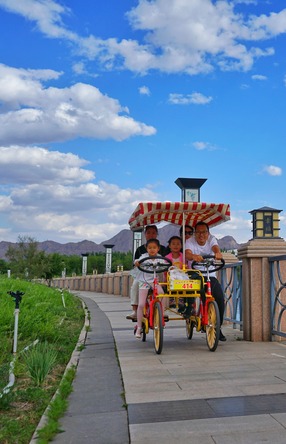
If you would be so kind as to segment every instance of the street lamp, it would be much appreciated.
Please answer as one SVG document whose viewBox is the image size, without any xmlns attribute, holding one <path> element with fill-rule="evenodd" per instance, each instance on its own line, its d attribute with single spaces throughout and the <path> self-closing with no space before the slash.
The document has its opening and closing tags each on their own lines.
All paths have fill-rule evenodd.
<svg viewBox="0 0 286 444">
<path fill-rule="evenodd" d="M 133 232 L 133 258 L 135 255 L 135 253 L 138 247 L 140 247 L 142 244 L 142 230 L 138 230 Z"/>
<path fill-rule="evenodd" d="M 82 275 L 85 276 L 86 276 L 87 272 L 87 258 L 89 254 L 90 253 L 83 253 L 81 254 L 82 256 Z"/>
<path fill-rule="evenodd" d="M 181 189 L 181 201 L 184 202 L 200 202 L 200 190 L 201 186 L 205 183 L 207 179 L 193 178 L 178 178 L 175 182 L 177 186 Z"/>
<path fill-rule="evenodd" d="M 114 244 L 104 244 L 104 246 L 106 250 L 106 267 L 105 272 L 107 273 L 111 273 L 112 259 L 112 249 L 114 246 Z"/>
<path fill-rule="evenodd" d="M 252 228 L 253 238 L 279 238 L 279 230 L 280 232 L 279 223 L 280 219 L 279 218 L 279 213 L 283 210 L 280 210 L 268 207 L 263 207 L 249 212 L 252 214 L 253 221 L 252 219 L 253 230 Z"/>
</svg>

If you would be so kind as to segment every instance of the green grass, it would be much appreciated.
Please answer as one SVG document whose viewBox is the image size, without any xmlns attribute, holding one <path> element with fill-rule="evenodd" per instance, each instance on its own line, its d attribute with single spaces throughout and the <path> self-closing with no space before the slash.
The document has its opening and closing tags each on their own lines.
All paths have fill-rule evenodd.
<svg viewBox="0 0 286 444">
<path fill-rule="evenodd" d="M 65 393 L 70 393 L 72 380 L 68 371 L 62 381 L 66 366 L 77 343 L 80 332 L 84 324 L 84 311 L 80 300 L 70 293 L 65 292 L 65 307 L 63 307 L 61 294 L 58 290 L 29 282 L 4 278 L 0 278 L 0 382 L 0 444 L 28 444 L 38 424 L 40 419 L 54 395 L 57 392 L 52 405 L 56 405 L 48 411 L 55 412 L 46 425 L 45 436 L 53 436 L 58 429 L 57 421 L 66 407 L 66 398 Z M 15 301 L 7 292 L 18 290 L 25 293 L 20 304 L 17 350 L 14 367 L 15 383 L 10 391 L 3 395 L 3 389 L 8 385 L 10 363 L 13 358 L 12 349 L 13 345 Z M 37 340 L 37 345 L 31 345 Z M 29 348 L 24 351 L 25 346 Z"/>
<path fill-rule="evenodd" d="M 47 341 L 42 343 L 39 343 L 25 351 L 23 355 L 24 364 L 27 366 L 29 374 L 36 386 L 42 386 L 48 375 L 53 368 L 57 360 L 57 352 L 54 350 L 52 348 Z"/>
<path fill-rule="evenodd" d="M 37 433 L 37 444 L 46 444 L 51 441 L 56 434 L 60 432 L 58 420 L 61 418 L 67 407 L 67 399 L 72 390 L 72 382 L 75 376 L 76 371 L 74 366 L 67 370 L 61 383 L 57 393 L 54 399 L 51 403 L 48 410 L 47 415 L 47 421 L 46 425 L 41 428 Z"/>
</svg>

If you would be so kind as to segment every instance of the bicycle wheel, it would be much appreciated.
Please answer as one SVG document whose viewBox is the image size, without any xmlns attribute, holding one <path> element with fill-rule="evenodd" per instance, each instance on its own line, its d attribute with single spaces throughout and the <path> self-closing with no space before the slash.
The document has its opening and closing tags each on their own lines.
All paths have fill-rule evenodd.
<svg viewBox="0 0 286 444">
<path fill-rule="evenodd" d="M 142 342 L 146 342 L 146 334 L 148 333 L 146 333 L 148 329 L 148 322 L 146 318 L 145 322 L 142 322 Z"/>
<path fill-rule="evenodd" d="M 208 316 L 208 323 L 206 326 L 206 339 L 208 347 L 210 351 L 215 351 L 217 347 L 219 341 L 220 327 L 220 317 L 218 307 L 216 301 L 210 301 L 208 304 L 207 314 Z"/>
<path fill-rule="evenodd" d="M 156 301 L 154 305 L 154 312 L 153 317 L 154 315 L 153 324 L 153 329 L 154 345 L 156 353 L 159 354 L 161 353 L 163 346 L 163 330 L 162 311 L 162 307 L 160 303 L 161 302 Z"/>
<path fill-rule="evenodd" d="M 195 322 L 190 319 L 186 319 L 186 333 L 187 339 L 191 340 L 193 336 L 193 330 L 195 326 Z"/>
</svg>

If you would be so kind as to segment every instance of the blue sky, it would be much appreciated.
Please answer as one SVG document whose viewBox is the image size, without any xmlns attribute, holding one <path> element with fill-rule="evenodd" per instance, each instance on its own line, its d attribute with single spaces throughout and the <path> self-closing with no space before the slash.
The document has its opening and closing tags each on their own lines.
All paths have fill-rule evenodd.
<svg viewBox="0 0 286 444">
<path fill-rule="evenodd" d="M 120 1 L 116 0 L 0 0 L 1 41 L 0 46 L 0 240 L 16 241 L 19 236 L 31 236 L 40 241 L 51 239 L 62 243 L 87 239 L 100 243 L 128 227 L 128 218 L 140 201 L 179 201 L 182 195 L 174 182 L 179 177 L 208 179 L 201 189 L 201 201 L 231 204 L 231 221 L 212 229 L 217 238 L 230 234 L 239 242 L 247 242 L 252 236 L 250 211 L 265 206 L 280 209 L 280 236 L 286 237 L 285 166 L 286 121 L 286 6 L 283 0 L 235 0 L 231 1 L 187 0 Z"/>
</svg>

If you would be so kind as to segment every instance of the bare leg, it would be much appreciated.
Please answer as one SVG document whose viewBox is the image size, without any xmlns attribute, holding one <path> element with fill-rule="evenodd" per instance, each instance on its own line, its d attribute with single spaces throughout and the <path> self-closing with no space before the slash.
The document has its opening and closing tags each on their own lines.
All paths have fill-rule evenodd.
<svg viewBox="0 0 286 444">
<path fill-rule="evenodd" d="M 140 289 L 139 290 L 139 304 L 137 310 L 137 330 L 141 331 L 142 327 L 142 321 L 144 308 L 146 301 L 148 293 L 148 289 L 146 288 L 142 288 Z"/>
<path fill-rule="evenodd" d="M 162 306 L 164 311 L 165 310 L 169 307 L 169 298 L 165 297 L 162 297 L 161 300 Z M 164 292 L 161 286 L 159 284 L 157 288 L 158 294 L 159 295 L 164 294 Z"/>
<path fill-rule="evenodd" d="M 139 283 L 138 281 L 134 280 L 131 286 L 130 293 L 130 299 L 133 312 L 127 316 L 127 319 L 132 319 L 132 320 L 136 319 L 137 313 L 138 301 Z"/>
</svg>

